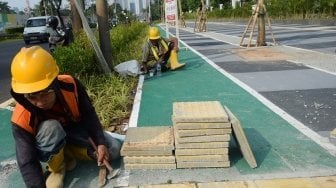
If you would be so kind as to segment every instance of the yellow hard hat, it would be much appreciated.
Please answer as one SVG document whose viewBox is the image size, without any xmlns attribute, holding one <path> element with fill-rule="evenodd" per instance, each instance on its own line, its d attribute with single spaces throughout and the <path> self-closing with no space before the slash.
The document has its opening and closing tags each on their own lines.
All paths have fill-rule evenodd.
<svg viewBox="0 0 336 188">
<path fill-rule="evenodd" d="M 57 76 L 59 72 L 59 69 L 54 58 L 51 55 L 51 54 L 39 46 L 35 46 L 28 48 L 23 48 L 17 53 L 12 62 L 11 67 L 12 81 L 11 83 L 13 91 L 17 93 L 31 93 L 35 92 L 40 91 L 48 87 Z"/>
<path fill-rule="evenodd" d="M 160 37 L 160 32 L 158 28 L 156 27 L 150 27 L 149 32 L 149 39 L 153 40 L 161 38 Z"/>
</svg>

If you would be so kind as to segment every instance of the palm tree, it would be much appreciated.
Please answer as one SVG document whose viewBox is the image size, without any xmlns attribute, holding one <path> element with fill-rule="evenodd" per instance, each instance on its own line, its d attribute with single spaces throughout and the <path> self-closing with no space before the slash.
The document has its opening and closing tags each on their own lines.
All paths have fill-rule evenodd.
<svg viewBox="0 0 336 188">
<path fill-rule="evenodd" d="M 8 2 L 1 2 L 0 0 L 0 13 L 9 14 L 7 13 L 12 13 L 13 12 L 9 6 L 8 7 Z"/>
</svg>

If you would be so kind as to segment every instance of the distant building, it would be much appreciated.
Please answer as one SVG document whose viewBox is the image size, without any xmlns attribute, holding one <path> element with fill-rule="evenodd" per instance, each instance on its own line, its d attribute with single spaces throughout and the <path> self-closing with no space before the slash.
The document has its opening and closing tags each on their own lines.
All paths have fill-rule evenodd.
<svg viewBox="0 0 336 188">
<path fill-rule="evenodd" d="M 0 33 L 3 32 L 7 28 L 23 26 L 24 25 L 24 21 L 25 19 L 23 15 L 15 14 L 0 14 Z"/>
<path fill-rule="evenodd" d="M 232 0 L 232 7 L 235 8 L 237 8 L 235 7 L 241 3 L 241 0 Z"/>
<path fill-rule="evenodd" d="M 120 4 L 120 5 L 123 10 L 127 10 L 134 14 L 136 16 L 143 16 L 144 12 L 144 10 L 148 8 L 149 2 L 151 0 L 109 0 L 108 2 L 110 5 L 114 3 L 116 3 Z"/>
</svg>

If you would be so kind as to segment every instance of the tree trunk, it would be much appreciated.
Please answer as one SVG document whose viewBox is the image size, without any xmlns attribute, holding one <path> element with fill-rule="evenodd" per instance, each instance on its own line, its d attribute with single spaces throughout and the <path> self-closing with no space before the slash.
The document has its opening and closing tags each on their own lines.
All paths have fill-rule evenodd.
<svg viewBox="0 0 336 188">
<path fill-rule="evenodd" d="M 75 2 L 73 2 L 78 0 L 70 0 L 71 11 L 72 13 L 71 17 L 72 23 L 72 28 L 74 33 L 78 33 L 79 32 L 83 29 L 82 22 L 77 9 L 76 10 Z"/>
<path fill-rule="evenodd" d="M 101 52 L 102 50 L 103 56 L 104 56 L 107 63 L 110 67 L 112 70 L 112 49 L 110 41 L 110 34 L 108 26 L 108 17 L 107 4 L 106 0 L 96 0 L 96 11 L 98 22 L 99 37 Z"/>
<path fill-rule="evenodd" d="M 264 4 L 264 0 L 259 0 L 259 5 L 258 3 L 259 8 L 258 23 L 258 33 L 257 42 L 257 46 L 266 46 L 265 37 L 265 15 Z"/>
</svg>

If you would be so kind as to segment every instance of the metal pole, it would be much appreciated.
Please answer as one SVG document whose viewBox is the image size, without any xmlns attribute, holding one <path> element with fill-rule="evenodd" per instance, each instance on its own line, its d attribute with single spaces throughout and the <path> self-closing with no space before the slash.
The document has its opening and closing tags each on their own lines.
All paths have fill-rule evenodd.
<svg viewBox="0 0 336 188">
<path fill-rule="evenodd" d="M 148 12 L 149 22 L 151 25 L 151 19 L 152 21 L 151 14 L 151 0 L 149 0 Z"/>
<path fill-rule="evenodd" d="M 179 25 L 180 27 L 179 20 L 178 16 L 179 17 L 178 11 L 177 0 L 175 0 L 175 21 L 176 33 L 176 37 L 179 41 Z"/>
</svg>

